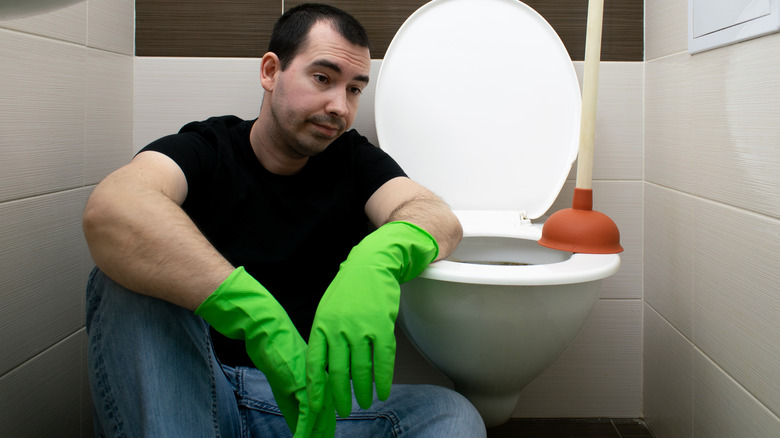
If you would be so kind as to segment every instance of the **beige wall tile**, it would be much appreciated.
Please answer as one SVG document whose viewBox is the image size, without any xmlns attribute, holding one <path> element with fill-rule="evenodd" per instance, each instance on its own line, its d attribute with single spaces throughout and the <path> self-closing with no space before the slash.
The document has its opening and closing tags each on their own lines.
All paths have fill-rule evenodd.
<svg viewBox="0 0 780 438">
<path fill-rule="evenodd" d="M 132 49 L 134 6 L 133 0 L 93 0 L 28 18 L 0 22 L 0 219 L 0 361 L 0 436 L 92 436 L 91 407 L 85 370 L 84 289 L 91 262 L 81 230 L 81 213 L 91 187 L 85 188 L 85 171 L 93 184 L 117 161 L 127 159 L 132 149 L 132 100 L 133 76 Z M 92 43 L 108 51 L 125 52 L 123 56 L 86 48 L 88 32 Z M 124 159 L 115 148 L 125 147 Z M 85 143 L 93 149 L 87 157 Z M 123 18 L 113 19 L 110 14 L 121 14 Z"/>
<path fill-rule="evenodd" d="M 370 80 L 368 86 L 364 89 L 360 99 L 360 105 L 353 124 L 353 128 L 368 139 L 374 145 L 380 146 L 377 138 L 375 117 L 374 102 L 376 84 L 380 69 L 382 64 L 382 60 L 371 60 Z"/>
<path fill-rule="evenodd" d="M 192 58 L 154 58 L 136 57 L 135 65 L 134 152 L 162 136 L 176 133 L 186 123 L 214 116 L 231 114 L 247 119 L 258 117 L 262 97 L 262 90 L 259 77 L 260 59 Z"/>
<path fill-rule="evenodd" d="M 644 88 L 644 64 L 639 62 L 601 62 L 599 70 L 599 83 L 597 107 L 596 132 L 594 142 L 593 179 L 638 180 L 643 179 L 643 131 L 644 119 L 643 110 Z M 573 62 L 582 87 L 584 62 Z M 573 180 L 576 176 L 576 162 L 569 175 Z"/>
<path fill-rule="evenodd" d="M 133 155 L 133 57 L 125 55 L 121 55 L 94 49 L 87 49 L 87 88 L 85 162 L 86 184 L 95 184 L 112 171 L 129 161 Z"/>
<path fill-rule="evenodd" d="M 68 336 L 56 345 L 25 364 L 0 377 L 0 423 L 4 437 L 34 437 L 77 436 L 82 429 L 80 408 L 82 363 L 80 345 L 84 336 L 79 332 Z"/>
<path fill-rule="evenodd" d="M 780 33 L 696 55 L 691 58 L 694 98 L 695 122 L 692 160 L 696 194 L 728 204 L 780 218 L 780 116 L 780 59 L 777 55 L 780 50 Z"/>
<path fill-rule="evenodd" d="M 81 356 L 80 375 L 80 436 L 84 438 L 89 438 L 94 437 L 93 417 L 94 413 L 87 368 L 88 366 L 88 360 L 87 356 L 88 350 L 87 344 L 88 339 L 85 327 L 77 332 L 80 356 Z"/>
<path fill-rule="evenodd" d="M 87 34 L 87 0 L 75 4 L 22 18 L 7 20 L 0 20 L 0 28 L 5 28 L 82 45 L 86 44 Z"/>
<path fill-rule="evenodd" d="M 641 417 L 641 360 L 642 304 L 640 300 L 600 300 L 596 306 L 590 320 L 572 344 L 556 362 L 522 391 L 514 416 L 530 418 L 539 417 Z"/>
<path fill-rule="evenodd" d="M 645 59 L 649 61 L 665 56 L 680 52 L 687 51 L 687 12 L 688 0 L 654 0 L 645 2 Z"/>
<path fill-rule="evenodd" d="M 760 216 L 703 200 L 694 202 L 694 217 L 696 221 L 694 232 L 694 340 L 699 349 L 774 412 L 780 412 L 780 298 L 778 287 L 780 280 L 780 221 Z"/>
<path fill-rule="evenodd" d="M 693 309 L 693 198 L 686 195 L 651 184 L 645 184 L 644 224 L 644 300 L 659 313 L 687 338 L 692 339 Z"/>
<path fill-rule="evenodd" d="M 155 139 L 175 132 L 186 123 L 217 115 L 234 114 L 247 119 L 256 117 L 261 103 L 262 91 L 259 81 L 259 59 L 202 59 L 139 57 L 135 59 L 136 66 L 135 87 L 135 138 L 134 147 L 136 151 Z M 383 60 L 372 60 L 370 82 L 361 97 L 361 104 L 353 126 L 357 130 L 374 144 L 378 144 L 375 125 L 373 101 L 377 78 Z M 202 75 L 192 75 L 191 71 L 200 71 Z"/>
<path fill-rule="evenodd" d="M 615 275 L 604 279 L 601 298 L 616 299 L 641 298 L 642 294 L 642 273 L 643 255 L 642 246 L 643 196 L 642 183 L 638 181 L 594 181 L 593 185 L 594 201 L 594 210 L 606 214 L 618 227 L 620 234 L 620 242 L 624 250 L 620 255 L 621 259 L 621 268 Z"/>
<path fill-rule="evenodd" d="M 689 57 L 686 53 L 647 62 L 645 73 L 645 176 L 647 181 L 691 193 L 694 187 L 693 172 L 693 150 L 691 146 L 693 138 L 693 102 L 691 68 L 688 62 Z"/>
<path fill-rule="evenodd" d="M 693 436 L 700 438 L 738 437 L 742 438 L 763 438 L 777 436 L 780 429 L 780 419 L 725 373 L 713 362 L 697 351 L 694 356 L 694 423 Z"/>
<path fill-rule="evenodd" d="M 0 201 L 82 186 L 84 179 L 83 159 L 84 149 L 85 78 L 86 49 L 75 45 L 0 29 L 0 57 L 3 61 L 0 71 L 0 160 Z"/>
<path fill-rule="evenodd" d="M 0 204 L 0 249 L 0 278 L 2 282 L 0 289 L 0 320 L 3 328 L 0 332 L 0 343 L 3 353 L 0 357 L 0 374 L 4 373 L 52 345 L 84 324 L 84 289 L 86 282 L 83 266 L 83 261 L 87 251 L 81 228 L 81 215 L 87 192 L 84 188 L 9 202 Z"/>
<path fill-rule="evenodd" d="M 681 50 L 686 24 L 678 21 L 684 8 L 680 0 L 664 0 L 647 4 L 647 50 L 645 108 L 645 173 L 647 180 L 645 212 L 645 295 L 647 303 L 693 344 L 696 357 L 694 401 L 694 436 L 770 436 L 778 430 L 777 415 L 780 410 L 780 352 L 780 302 L 776 293 L 780 278 L 780 181 L 780 135 L 778 94 L 780 69 L 776 54 L 780 43 L 780 35 L 772 35 L 691 56 Z M 653 391 L 644 386 L 648 420 L 659 436 L 681 432 L 673 417 L 652 416 Z M 664 359 L 646 353 L 645 371 L 664 365 Z M 686 402 L 686 396 L 669 393 L 668 403 Z M 688 378 L 682 371 L 680 376 L 669 376 L 671 381 Z"/>
<path fill-rule="evenodd" d="M 656 438 L 688 438 L 693 436 L 693 361 L 694 347 L 685 337 L 651 307 L 646 305 L 644 309 L 644 366 L 643 371 L 644 417 Z"/>
<path fill-rule="evenodd" d="M 135 0 L 88 0 L 89 5 L 88 14 L 88 37 L 87 46 L 128 55 L 134 55 L 135 15 Z"/>
</svg>

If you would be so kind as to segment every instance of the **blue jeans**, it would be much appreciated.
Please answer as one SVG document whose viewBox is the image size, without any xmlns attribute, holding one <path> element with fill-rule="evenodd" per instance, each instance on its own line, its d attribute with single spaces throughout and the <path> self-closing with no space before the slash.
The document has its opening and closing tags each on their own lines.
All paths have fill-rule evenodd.
<svg viewBox="0 0 780 438">
<path fill-rule="evenodd" d="M 274 399 L 264 374 L 255 368 L 222 366 L 213 351 L 207 323 L 190 311 L 164 301 L 135 293 L 117 284 L 96 268 L 90 276 L 87 290 L 88 370 L 95 414 L 94 420 L 96 436 L 206 437 L 210 436 L 273 437 L 290 437 L 291 433 Z M 486 436 L 484 425 L 475 408 L 461 395 L 446 388 L 428 385 L 394 385 L 389 399 L 383 403 L 376 399 L 369 410 L 362 410 L 353 398 L 353 415 L 337 421 L 336 437 L 418 437 L 477 438 Z"/>
</svg>

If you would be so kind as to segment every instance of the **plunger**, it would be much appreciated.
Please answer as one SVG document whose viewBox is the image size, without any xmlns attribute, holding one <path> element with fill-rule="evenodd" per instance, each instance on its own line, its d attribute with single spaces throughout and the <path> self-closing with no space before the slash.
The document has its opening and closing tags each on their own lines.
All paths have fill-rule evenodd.
<svg viewBox="0 0 780 438">
<path fill-rule="evenodd" d="M 607 215 L 593 210 L 592 176 L 593 154 L 595 133 L 596 111 L 603 11 L 603 0 L 589 0 L 586 36 L 585 65 L 583 83 L 582 109 L 576 185 L 574 192 L 572 208 L 556 211 L 545 223 L 542 230 L 542 236 L 538 243 L 546 247 L 569 252 L 581 253 L 605 254 L 622 252 L 619 231 L 616 225 Z"/>
</svg>

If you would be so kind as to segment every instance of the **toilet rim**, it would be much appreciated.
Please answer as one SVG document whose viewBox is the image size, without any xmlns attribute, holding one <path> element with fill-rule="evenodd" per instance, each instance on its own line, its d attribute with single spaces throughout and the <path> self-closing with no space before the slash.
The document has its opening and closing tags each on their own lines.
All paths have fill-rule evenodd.
<svg viewBox="0 0 780 438">
<path fill-rule="evenodd" d="M 536 286 L 571 284 L 601 280 L 614 274 L 620 268 L 620 258 L 618 254 L 588 254 L 574 253 L 568 259 L 560 262 L 544 264 L 513 266 L 475 264 L 445 260 L 441 260 L 433 263 L 419 276 L 427 279 L 459 283 L 516 286 Z M 523 238 L 515 236 L 497 236 L 518 239 Z"/>
<path fill-rule="evenodd" d="M 559 262 L 517 266 L 475 264 L 446 260 L 441 260 L 433 263 L 419 276 L 427 279 L 460 283 L 519 286 L 574 284 L 600 280 L 614 274 L 620 267 L 620 254 L 596 254 L 574 253 L 565 260 Z M 493 237 L 524 240 L 535 243 L 541 236 L 542 224 L 525 223 L 520 211 L 454 210 L 463 227 L 464 238 L 475 237 Z M 551 249 L 544 248 L 545 251 L 559 251 Z"/>
</svg>

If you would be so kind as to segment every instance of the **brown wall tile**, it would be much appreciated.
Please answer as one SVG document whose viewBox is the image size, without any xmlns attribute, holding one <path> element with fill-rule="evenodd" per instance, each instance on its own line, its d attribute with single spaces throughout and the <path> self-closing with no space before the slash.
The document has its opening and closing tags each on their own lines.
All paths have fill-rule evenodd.
<svg viewBox="0 0 780 438">
<path fill-rule="evenodd" d="M 212 1 L 188 0 L 136 0 L 136 56 L 213 57 L 261 57 L 266 50 L 273 25 L 281 13 L 281 0 L 224 0 Z"/>
<path fill-rule="evenodd" d="M 349 12 L 362 23 L 369 35 L 372 47 L 372 59 L 382 59 L 394 35 L 408 17 L 420 7 L 428 2 L 427 0 L 393 0 L 377 1 L 355 0 L 331 0 L 329 4 Z M 287 0 L 284 7 L 288 9 L 308 1 L 303 0 L 293 1 Z"/>
<path fill-rule="evenodd" d="M 265 52 L 272 27 L 282 10 L 282 0 L 222 0 L 210 2 L 191 0 L 136 0 L 136 54 L 140 56 L 248 57 L 259 57 Z M 642 61 L 644 52 L 643 39 L 643 0 L 605 0 L 604 25 L 602 35 L 602 61 Z M 426 0 L 335 0 L 327 2 L 350 12 L 364 24 L 372 41 L 372 58 L 381 59 L 394 35 L 409 15 L 424 4 Z M 564 42 L 573 60 L 583 60 L 587 17 L 587 0 L 526 0 L 527 4 L 535 9 L 549 21 Z M 284 1 L 284 7 L 288 9 L 305 1 Z"/>
<path fill-rule="evenodd" d="M 601 59 L 605 61 L 643 61 L 644 24 L 643 22 L 644 6 L 643 0 L 605 0 L 602 33 L 602 40 Z M 532 7 L 544 17 L 553 27 L 559 35 L 573 60 L 580 61 L 584 59 L 585 42 L 587 21 L 588 0 L 526 0 L 525 3 Z"/>
</svg>

